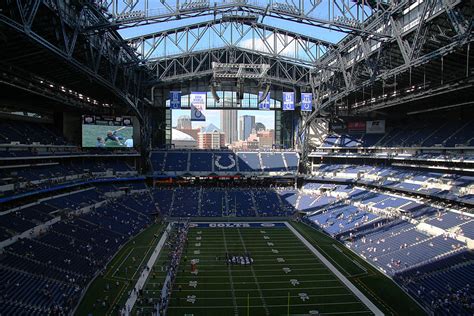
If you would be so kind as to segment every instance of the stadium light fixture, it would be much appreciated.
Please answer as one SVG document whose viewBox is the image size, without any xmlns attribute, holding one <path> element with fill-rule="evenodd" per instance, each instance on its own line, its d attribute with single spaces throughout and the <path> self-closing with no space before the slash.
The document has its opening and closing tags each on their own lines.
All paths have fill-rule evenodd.
<svg viewBox="0 0 474 316">
<path fill-rule="evenodd" d="M 218 82 L 214 80 L 212 80 L 210 86 L 210 90 L 213 97 L 216 103 L 218 103 L 220 102 L 220 98 L 217 93 L 216 88 L 218 86 Z"/>
<path fill-rule="evenodd" d="M 271 66 L 267 64 L 256 64 L 234 63 L 221 63 L 213 62 L 212 64 L 213 76 L 215 79 L 220 78 L 227 79 L 231 79 L 235 78 L 240 79 L 264 79 L 267 73 Z"/>
</svg>

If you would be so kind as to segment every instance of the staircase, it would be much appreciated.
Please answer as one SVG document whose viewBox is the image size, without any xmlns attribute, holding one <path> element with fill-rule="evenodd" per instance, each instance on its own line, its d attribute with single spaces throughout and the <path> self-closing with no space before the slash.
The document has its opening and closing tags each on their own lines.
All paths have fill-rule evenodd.
<svg viewBox="0 0 474 316">
<path fill-rule="evenodd" d="M 212 171 L 214 174 L 215 170 L 215 161 L 214 152 L 212 155 Z"/>
<path fill-rule="evenodd" d="M 231 215 L 231 208 L 229 204 L 229 200 L 228 196 L 227 191 L 224 191 L 224 207 L 226 215 L 229 216 Z M 233 216 L 236 216 L 235 212 L 234 212 Z M 232 209 L 235 211 L 236 211 L 237 210 Z"/>
<path fill-rule="evenodd" d="M 202 201 L 203 189 L 201 186 L 199 190 L 198 205 L 198 215 L 201 216 L 202 208 Z"/>
<path fill-rule="evenodd" d="M 187 155 L 186 171 L 188 172 L 190 171 L 191 161 L 191 154 L 190 151 Z"/>
<path fill-rule="evenodd" d="M 170 205 L 170 210 L 169 208 L 168 213 L 167 215 L 170 216 L 173 214 L 173 210 L 175 201 L 175 190 L 172 190 L 172 197 Z"/>
<path fill-rule="evenodd" d="M 390 135 L 390 133 L 391 131 L 386 133 L 386 134 L 375 143 L 374 147 L 380 146 L 380 144 L 386 141 L 389 141 L 395 137 L 401 132 L 402 132 L 400 129 L 399 131 L 392 135 Z"/>
<path fill-rule="evenodd" d="M 282 155 L 282 160 L 283 160 L 286 171 L 288 172 L 290 171 L 288 167 L 288 163 L 287 162 L 284 154 L 283 153 L 279 153 Z"/>
<path fill-rule="evenodd" d="M 251 199 L 252 197 L 252 202 L 254 207 L 253 207 L 255 212 L 255 216 L 258 217 L 259 217 L 259 213 L 257 207 L 257 205 L 255 197 L 252 192 L 253 191 L 250 191 Z"/>
<path fill-rule="evenodd" d="M 446 273 L 457 269 L 462 268 L 466 266 L 474 264 L 474 262 L 473 260 L 469 260 L 469 261 L 462 262 L 454 265 L 453 266 L 445 267 L 441 269 L 433 271 L 429 273 L 424 274 L 419 278 L 421 279 L 432 278 L 430 277 Z"/>
<path fill-rule="evenodd" d="M 262 172 L 265 172 L 265 167 L 263 163 L 263 160 L 261 156 L 260 152 L 258 152 L 257 155 L 259 159 L 259 161 L 261 168 Z"/>
<path fill-rule="evenodd" d="M 300 206 L 300 202 L 302 197 L 302 194 L 298 194 L 297 198 L 295 202 L 295 207 L 298 211 L 300 209 L 299 206 Z"/>
<path fill-rule="evenodd" d="M 165 152 L 164 155 L 163 160 L 163 164 L 161 168 L 160 172 L 164 172 L 166 164 L 168 152 Z"/>
<path fill-rule="evenodd" d="M 279 210 L 285 211 L 284 212 L 285 217 L 286 215 L 291 213 L 287 206 L 282 199 L 281 195 L 279 194 L 277 194 L 277 196 L 279 203 Z"/>
<path fill-rule="evenodd" d="M 240 165 L 239 160 L 240 162 L 239 155 L 238 157 L 237 153 L 234 154 L 235 158 L 236 164 L 235 162 L 236 166 L 236 172 L 239 173 L 240 173 Z"/>
<path fill-rule="evenodd" d="M 456 135 L 467 126 L 471 123 L 469 121 L 467 122 L 459 128 L 451 135 L 444 140 L 443 145 L 444 145 L 452 138 Z M 454 146 L 456 145 L 455 143 Z"/>
<path fill-rule="evenodd" d="M 446 123 L 444 124 L 443 124 L 438 128 L 436 129 L 431 133 L 424 139 L 420 142 L 420 146 L 421 146 L 429 139 L 439 131 L 443 129 L 444 129 L 444 127 L 448 124 Z"/>
</svg>

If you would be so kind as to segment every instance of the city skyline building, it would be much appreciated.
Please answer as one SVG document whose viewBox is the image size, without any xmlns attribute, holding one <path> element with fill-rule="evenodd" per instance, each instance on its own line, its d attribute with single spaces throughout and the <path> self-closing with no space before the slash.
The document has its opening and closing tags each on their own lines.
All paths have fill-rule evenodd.
<svg viewBox="0 0 474 316">
<path fill-rule="evenodd" d="M 221 124 L 221 128 L 222 130 L 225 134 L 225 140 L 226 144 L 231 144 L 237 140 L 238 140 L 238 111 L 236 110 L 224 110 L 220 112 Z"/>
<path fill-rule="evenodd" d="M 198 149 L 222 149 L 225 145 L 225 134 L 212 123 L 206 127 L 202 128 L 198 135 Z"/>
<path fill-rule="evenodd" d="M 249 115 L 244 115 L 239 117 L 239 140 L 244 141 L 248 138 L 254 129 L 255 127 L 255 116 Z"/>
<path fill-rule="evenodd" d="M 192 129 L 192 126 L 191 117 L 187 115 L 183 115 L 178 118 L 177 123 L 176 129 L 181 130 L 187 130 Z"/>
</svg>

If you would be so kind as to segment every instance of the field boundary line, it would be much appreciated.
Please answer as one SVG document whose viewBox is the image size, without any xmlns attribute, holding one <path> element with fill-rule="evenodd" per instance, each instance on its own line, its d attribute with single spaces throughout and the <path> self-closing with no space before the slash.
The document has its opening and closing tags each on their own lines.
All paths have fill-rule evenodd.
<svg viewBox="0 0 474 316">
<path fill-rule="evenodd" d="M 368 292 L 382 305 L 390 311 L 394 316 L 396 313 L 391 307 L 386 304 L 379 298 L 375 294 L 375 293 L 363 284 L 364 283 L 360 281 L 359 278 L 355 278 L 354 281 L 356 282 L 363 288 Z"/>
<path fill-rule="evenodd" d="M 108 308 L 105 314 L 105 315 L 109 315 L 111 314 L 111 310 L 115 304 L 119 299 L 122 295 L 123 291 L 127 288 L 127 282 L 124 282 L 121 286 L 117 296 L 115 298 Z"/>
<path fill-rule="evenodd" d="M 384 313 L 371 301 L 354 285 L 338 270 L 336 269 L 334 265 L 313 246 L 310 242 L 306 240 L 304 236 L 299 233 L 294 227 L 287 222 L 284 223 L 288 228 L 295 236 L 299 238 L 304 245 L 322 262 L 326 265 L 331 272 L 344 284 L 346 285 L 349 290 L 377 316 L 384 315 Z"/>
<path fill-rule="evenodd" d="M 116 262 L 118 263 L 110 268 L 114 269 L 111 271 L 114 271 L 112 275 L 109 277 L 114 278 L 118 268 L 119 269 L 120 269 L 125 261 L 128 260 L 129 257 L 134 250 L 136 248 L 132 247 L 125 257 L 125 258 L 122 257 L 126 254 L 124 252 L 122 256 L 121 255 L 120 261 Z"/>
<path fill-rule="evenodd" d="M 166 228 L 163 233 L 152 254 L 150 257 L 146 266 L 151 268 L 149 270 L 145 268 L 139 277 L 133 289 L 132 289 L 131 293 L 125 304 L 125 314 L 126 316 L 130 315 L 134 305 L 136 303 L 138 296 L 138 291 L 143 288 L 144 284 L 145 284 L 152 269 L 151 269 L 154 265 L 168 237 L 169 232 L 171 229 L 171 222 Z M 136 289 L 136 291 L 133 290 Z"/>
<path fill-rule="evenodd" d="M 350 261 L 354 264 L 362 271 L 364 272 L 360 273 L 352 274 L 346 273 L 348 276 L 349 277 L 355 277 L 368 274 L 368 270 L 364 267 L 358 262 L 346 254 L 344 250 L 339 247 L 339 245 L 333 243 L 332 246 L 343 255 L 346 259 Z"/>
</svg>

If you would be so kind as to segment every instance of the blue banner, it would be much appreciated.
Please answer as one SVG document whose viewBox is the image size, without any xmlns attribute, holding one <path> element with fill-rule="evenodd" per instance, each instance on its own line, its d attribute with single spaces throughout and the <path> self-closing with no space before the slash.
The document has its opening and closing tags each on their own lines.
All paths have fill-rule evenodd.
<svg viewBox="0 0 474 316">
<path fill-rule="evenodd" d="M 191 92 L 190 98 L 191 116 L 191 121 L 205 121 L 206 119 L 203 113 L 201 112 L 205 109 L 206 105 L 206 99 L 207 93 L 205 92 Z"/>
<path fill-rule="evenodd" d="M 204 116 L 203 112 L 198 109 L 191 104 L 191 121 L 206 121 L 206 117 Z"/>
<path fill-rule="evenodd" d="M 295 96 L 294 92 L 283 92 L 283 102 L 282 106 L 284 111 L 293 110 L 295 109 L 295 104 L 294 106 L 295 100 Z"/>
<path fill-rule="evenodd" d="M 312 110 L 312 93 L 301 93 L 301 111 L 306 111 L 311 112 Z"/>
<path fill-rule="evenodd" d="M 270 108 L 270 93 L 268 93 L 265 99 L 260 103 L 259 104 L 259 109 L 264 110 L 269 110 Z M 258 100 L 260 101 L 262 99 L 263 93 L 262 91 L 259 91 L 258 96 Z"/>
<path fill-rule="evenodd" d="M 170 109 L 181 109 L 181 91 L 171 91 L 169 92 L 170 104 Z"/>
<path fill-rule="evenodd" d="M 231 223 L 227 222 L 223 223 L 219 222 L 213 222 L 203 223 L 198 222 L 196 223 L 190 223 L 190 227 L 207 228 L 267 228 L 286 227 L 285 223 L 281 222 L 251 222 Z"/>
</svg>

